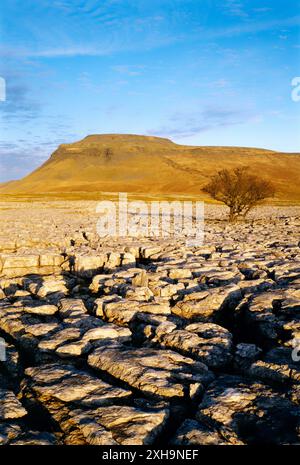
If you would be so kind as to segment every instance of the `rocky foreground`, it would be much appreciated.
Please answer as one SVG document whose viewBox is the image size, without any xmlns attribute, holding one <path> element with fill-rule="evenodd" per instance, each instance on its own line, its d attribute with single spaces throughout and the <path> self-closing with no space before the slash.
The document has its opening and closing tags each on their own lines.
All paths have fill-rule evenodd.
<svg viewBox="0 0 300 465">
<path fill-rule="evenodd" d="M 206 212 L 205 244 L 200 247 L 187 247 L 185 241 L 159 240 L 152 238 L 100 240 L 95 231 L 95 204 L 91 202 L 8 203 L 1 203 L 0 267 L 0 335 L 3 339 L 0 350 L 0 444 L 162 444 L 300 444 L 300 287 L 299 208 L 261 208 L 245 223 L 229 226 L 224 220 L 224 209 L 210 206 Z"/>
</svg>

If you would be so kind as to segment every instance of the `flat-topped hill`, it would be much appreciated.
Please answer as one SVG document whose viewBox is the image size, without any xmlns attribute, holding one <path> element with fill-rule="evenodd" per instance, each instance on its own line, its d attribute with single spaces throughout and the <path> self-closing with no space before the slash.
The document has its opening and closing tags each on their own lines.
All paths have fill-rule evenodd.
<svg viewBox="0 0 300 465">
<path fill-rule="evenodd" d="M 277 189 L 276 199 L 281 200 L 300 201 L 300 191 L 299 175 L 300 171 L 300 154 L 281 153 L 265 149 L 236 147 L 204 147 L 179 145 L 168 139 L 149 136 L 122 134 L 106 134 L 102 135 L 90 135 L 75 143 L 60 145 L 43 165 L 22 179 L 0 185 L 0 194 L 27 194 L 93 192 L 131 192 L 149 194 L 174 194 L 201 195 L 201 189 L 212 174 L 223 168 L 231 168 L 237 166 L 250 166 L 253 172 L 273 181 Z"/>
</svg>

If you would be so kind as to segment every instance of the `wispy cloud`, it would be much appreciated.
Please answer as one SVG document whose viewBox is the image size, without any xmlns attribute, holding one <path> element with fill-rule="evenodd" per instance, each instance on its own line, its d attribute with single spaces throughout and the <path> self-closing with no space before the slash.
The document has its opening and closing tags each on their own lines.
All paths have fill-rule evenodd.
<svg viewBox="0 0 300 465">
<path fill-rule="evenodd" d="M 250 122 L 257 123 L 261 121 L 261 116 L 252 110 L 248 109 L 243 110 L 234 108 L 230 109 L 221 107 L 209 106 L 201 111 L 188 114 L 189 113 L 177 113 L 171 116 L 168 121 L 168 124 L 148 131 L 148 134 L 160 136 L 184 138 L 193 136 L 203 132 L 224 127 L 227 127 Z"/>
<path fill-rule="evenodd" d="M 31 96 L 30 88 L 24 83 L 15 79 L 15 78 L 9 75 L 6 79 L 6 101 L 1 102 L 0 109 L 0 114 L 3 114 L 4 121 L 12 119 L 17 119 L 24 122 L 29 121 L 36 118 L 40 115 L 41 109 L 40 103 L 33 99 Z"/>
<path fill-rule="evenodd" d="M 0 182 L 5 182 L 14 179 L 18 179 L 26 175 L 42 164 L 43 162 L 47 160 L 51 153 L 56 149 L 59 144 L 71 141 L 72 139 L 70 133 L 69 137 L 61 138 L 54 138 L 46 141 L 38 137 L 36 137 L 31 141 L 23 139 L 16 139 L 14 143 L 10 142 L 0 141 Z"/>
<path fill-rule="evenodd" d="M 231 85 L 230 81 L 224 78 L 221 78 L 217 80 L 210 83 L 210 86 L 214 88 L 220 88 L 222 89 L 230 86 Z"/>
<path fill-rule="evenodd" d="M 115 50 L 112 48 L 104 48 L 97 46 L 73 46 L 69 47 L 57 48 L 46 49 L 34 51 L 25 51 L 21 52 L 24 56 L 28 56 L 32 58 L 54 58 L 65 57 L 88 56 L 103 56 L 108 55 Z"/>
<path fill-rule="evenodd" d="M 13 179 L 17 179 L 26 175 L 45 160 L 46 156 L 41 156 L 42 151 L 41 147 L 36 144 L 30 144 L 20 141 L 16 141 L 16 143 L 10 143 L 0 142 L 0 182 L 5 182 Z"/>
<path fill-rule="evenodd" d="M 181 38 L 169 35 L 160 37 L 158 36 L 147 39 L 138 43 L 134 43 L 129 41 L 126 43 L 112 40 L 102 45 L 97 44 L 91 45 L 79 45 L 75 44 L 64 47 L 54 47 L 32 50 L 34 49 L 15 47 L 0 47 L 0 56 L 13 58 L 50 58 L 95 57 L 108 56 L 118 53 L 134 51 L 150 50 L 166 46 L 179 41 L 183 39 Z"/>
<path fill-rule="evenodd" d="M 118 2 L 117 1 L 111 0 L 103 0 L 100 2 L 97 0 L 44 0 L 44 2 L 47 2 L 49 8 L 60 11 L 67 16 L 73 16 L 80 15 L 84 14 L 90 16 L 96 16 L 100 14 L 103 15 L 107 8 L 111 7 Z"/>
<path fill-rule="evenodd" d="M 257 7 L 259 8 L 254 8 L 253 11 L 257 13 L 265 13 L 269 12 L 273 10 L 271 7 Z"/>
<path fill-rule="evenodd" d="M 227 13 L 232 16 L 240 17 L 241 18 L 246 18 L 249 16 L 245 9 L 245 5 L 240 1 L 238 0 L 225 0 L 223 7 L 226 12 Z"/>
<path fill-rule="evenodd" d="M 95 83 L 93 81 L 90 74 L 87 72 L 82 72 L 78 77 L 77 81 L 82 88 L 92 92 L 96 94 L 103 92 L 104 86 L 103 88 L 103 84 Z"/>
<path fill-rule="evenodd" d="M 279 19 L 264 21 L 256 22 L 258 21 L 244 22 L 239 24 L 239 25 L 219 30 L 215 29 L 211 32 L 206 35 L 207 38 L 212 39 L 224 38 L 229 37 L 229 38 L 246 34 L 254 34 L 267 31 L 274 30 L 278 30 L 284 27 L 292 27 L 300 25 L 300 15 L 295 16 L 283 19 Z"/>
<path fill-rule="evenodd" d="M 119 20 L 118 25 L 106 24 L 105 38 L 95 43 L 91 41 L 85 43 L 83 40 L 79 44 L 75 39 L 67 41 L 65 46 L 57 45 L 53 44 L 53 36 L 51 39 L 53 45 L 47 46 L 45 41 L 45 46 L 40 48 L 35 48 L 12 46 L 4 46 L 0 47 L 0 56 L 19 58 L 42 58 L 49 59 L 56 58 L 89 57 L 106 56 L 124 52 L 148 51 L 164 47 L 178 43 L 196 42 L 207 42 L 207 40 L 216 40 L 224 38 L 231 38 L 248 34 L 257 34 L 263 32 L 296 26 L 300 25 L 300 16 L 259 21 L 247 18 L 246 13 L 242 8 L 240 2 L 232 1 L 227 1 L 227 9 L 231 4 L 230 11 L 237 16 L 244 16 L 246 21 L 238 21 L 237 25 L 221 29 L 215 28 L 209 30 L 204 27 L 199 28 L 197 32 L 179 33 L 180 32 L 173 33 L 169 30 L 151 29 L 152 20 L 148 18 L 142 18 L 147 25 L 143 25 L 141 30 L 137 29 L 137 19 L 134 26 L 127 20 Z M 58 38 L 61 44 L 63 37 L 58 37 Z"/>
<path fill-rule="evenodd" d="M 124 74 L 128 76 L 136 76 L 141 75 L 145 67 L 144 65 L 116 65 L 112 67 L 113 70 L 121 74 Z"/>
</svg>

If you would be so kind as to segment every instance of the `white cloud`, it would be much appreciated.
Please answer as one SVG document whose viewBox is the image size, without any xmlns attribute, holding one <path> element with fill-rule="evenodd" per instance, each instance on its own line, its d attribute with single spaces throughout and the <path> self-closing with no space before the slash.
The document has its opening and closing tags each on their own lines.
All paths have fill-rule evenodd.
<svg viewBox="0 0 300 465">
<path fill-rule="evenodd" d="M 197 112 L 187 113 L 178 113 L 171 115 L 165 125 L 148 131 L 148 134 L 167 137 L 175 137 L 184 138 L 189 137 L 208 131 L 248 123 L 257 124 L 262 122 L 262 115 L 258 114 L 250 109 L 231 108 L 215 106 L 209 106 Z"/>
<path fill-rule="evenodd" d="M 300 25 L 300 15 L 288 18 L 272 20 L 259 22 L 249 22 L 225 29 L 219 30 L 215 30 L 207 35 L 207 38 L 214 39 L 237 36 L 245 34 L 253 34 L 266 31 L 280 29 L 283 27 L 291 27 Z"/>
<path fill-rule="evenodd" d="M 273 9 L 269 7 L 261 7 L 257 8 L 254 8 L 253 11 L 259 13 L 264 13 L 272 11 Z"/>
<path fill-rule="evenodd" d="M 124 74 L 130 76 L 136 76 L 141 75 L 144 68 L 144 66 L 142 65 L 117 65 L 112 67 L 113 70 L 121 74 Z"/>
<path fill-rule="evenodd" d="M 236 16 L 242 18 L 246 18 L 249 16 L 247 12 L 246 13 L 245 8 L 242 2 L 238 0 L 226 0 L 223 5 L 225 10 L 228 14 L 232 16 Z"/>
<path fill-rule="evenodd" d="M 35 49 L 0 46 L 0 56 L 8 56 L 26 58 L 55 58 L 66 57 L 89 56 L 105 56 L 123 52 L 146 51 L 167 46 L 171 44 L 183 42 L 198 41 L 216 40 L 228 37 L 230 38 L 247 34 L 256 34 L 262 32 L 274 30 L 280 30 L 286 27 L 291 27 L 300 25 L 300 15 L 282 19 L 276 19 L 265 21 L 248 21 L 241 22 L 236 26 L 219 29 L 208 30 L 204 27 L 196 33 L 182 34 L 175 35 L 169 34 L 146 34 L 143 40 L 137 41 L 129 40 L 125 41 L 114 40 L 110 37 L 111 40 L 106 39 L 103 43 L 81 44 L 72 43 L 66 47 L 56 46 Z"/>
</svg>

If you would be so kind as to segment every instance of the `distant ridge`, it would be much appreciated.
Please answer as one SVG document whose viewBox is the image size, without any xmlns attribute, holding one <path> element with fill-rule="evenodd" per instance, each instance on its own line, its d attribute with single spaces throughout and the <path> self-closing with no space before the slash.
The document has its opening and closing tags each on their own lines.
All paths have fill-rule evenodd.
<svg viewBox="0 0 300 465">
<path fill-rule="evenodd" d="M 196 195 L 201 194 L 201 189 L 211 175 L 220 169 L 249 165 L 253 172 L 273 181 L 277 190 L 276 197 L 280 200 L 300 201 L 300 185 L 299 181 L 300 165 L 300 153 L 281 153 L 266 149 L 235 147 L 203 147 L 179 145 L 166 138 L 149 136 L 122 134 L 108 134 L 100 135 L 94 134 L 74 143 L 60 145 L 43 165 L 21 180 L 0 184 L 0 194 L 28 194 L 90 192 L 131 192 L 149 194 L 181 194 Z"/>
</svg>

